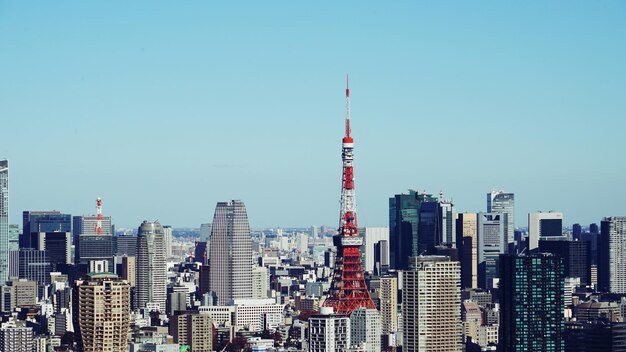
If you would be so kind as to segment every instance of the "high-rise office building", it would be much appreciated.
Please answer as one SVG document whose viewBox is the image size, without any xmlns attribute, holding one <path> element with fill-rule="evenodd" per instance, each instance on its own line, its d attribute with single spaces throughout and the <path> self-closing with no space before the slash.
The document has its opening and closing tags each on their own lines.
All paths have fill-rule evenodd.
<svg viewBox="0 0 626 352">
<path fill-rule="evenodd" d="M 97 215 L 84 215 L 82 216 L 74 216 L 72 220 L 73 222 L 73 232 L 74 236 L 83 235 L 98 235 L 97 228 L 98 219 Z M 111 216 L 102 216 L 101 224 L 101 235 L 114 235 Z"/>
<path fill-rule="evenodd" d="M 164 226 L 163 226 L 165 241 L 166 258 L 168 258 L 172 256 L 173 233 L 173 231 L 172 226 L 166 225 Z"/>
<path fill-rule="evenodd" d="M 409 194 L 398 194 L 389 199 L 389 218 L 390 240 L 390 265 L 392 269 L 408 269 L 409 257 L 419 255 L 418 240 L 419 210 L 419 203 L 417 191 L 409 190 Z"/>
<path fill-rule="evenodd" d="M 207 265 L 208 263 L 208 245 L 207 247 L 208 242 L 197 241 L 195 242 L 194 253 L 194 261 L 197 262 L 202 263 L 202 265 Z"/>
<path fill-rule="evenodd" d="M 381 352 L 381 318 L 377 309 L 373 309 L 362 307 L 360 307 L 353 310 L 350 316 L 350 322 L 351 344 L 354 346 L 364 347 L 364 350 L 370 352 Z"/>
<path fill-rule="evenodd" d="M 477 226 L 478 232 L 478 287 L 486 289 L 490 289 L 496 286 L 499 275 L 499 258 L 500 254 L 504 254 L 506 249 L 506 240 L 504 237 L 504 228 L 502 220 L 502 214 L 496 213 L 479 213 Z"/>
<path fill-rule="evenodd" d="M 252 271 L 252 299 L 263 299 L 268 298 L 269 278 L 268 271 L 266 267 L 254 267 Z"/>
<path fill-rule="evenodd" d="M 363 270 L 365 271 L 374 272 L 375 268 L 375 246 L 378 242 L 383 241 L 389 241 L 389 228 L 385 227 L 365 227 L 358 230 L 360 234 L 363 239 L 363 244 L 361 247 L 361 253 L 363 260 Z"/>
<path fill-rule="evenodd" d="M 345 315 L 341 315 L 333 314 L 333 307 L 320 307 L 320 314 L 312 315 L 309 319 L 309 351 L 312 352 L 347 352 L 351 346 L 351 329 L 350 318 Z"/>
<path fill-rule="evenodd" d="M 86 279 L 77 281 L 77 303 L 75 313 L 75 325 L 79 337 L 81 350 L 88 352 L 106 351 L 111 352 L 128 352 L 128 334 L 130 327 L 130 286 L 126 281 L 118 279 L 117 275 L 109 273 L 90 273 Z"/>
<path fill-rule="evenodd" d="M 425 193 L 420 194 L 410 189 L 408 194 L 399 194 L 389 199 L 390 261 L 391 268 L 399 270 L 407 269 L 409 265 L 409 257 L 425 254 L 431 254 L 435 252 L 435 247 L 443 243 L 456 244 L 456 222 L 454 214 L 454 208 L 451 202 L 437 198 Z"/>
<path fill-rule="evenodd" d="M 556 254 L 563 259 L 565 277 L 575 277 L 580 278 L 580 284 L 585 285 L 583 286 L 591 285 L 591 246 L 589 241 L 573 241 L 563 239 L 565 240 L 556 240 L 552 241 L 548 240 L 543 240 L 539 241 L 539 252 Z"/>
<path fill-rule="evenodd" d="M 537 212 L 537 213 L 528 213 L 528 229 L 529 233 L 528 240 L 529 244 L 527 249 L 532 250 L 538 248 L 539 240 L 548 240 L 557 239 L 563 236 L 563 214 L 559 212 Z"/>
<path fill-rule="evenodd" d="M 622 294 L 626 292 L 626 217 L 605 217 L 601 223 L 600 241 L 598 247 L 598 279 L 599 289 L 602 291 Z"/>
<path fill-rule="evenodd" d="M 2 287 L 2 294 L 0 297 L 0 310 L 4 312 L 11 312 L 15 307 L 30 306 L 35 306 L 37 303 L 38 290 L 37 283 L 34 281 L 23 279 L 15 279 L 13 280 L 9 280 L 6 285 Z"/>
<path fill-rule="evenodd" d="M 212 224 L 210 223 L 205 223 L 200 225 L 200 236 L 199 241 L 205 242 L 210 240 L 212 229 Z"/>
<path fill-rule="evenodd" d="M 38 292 L 39 298 L 43 296 L 44 289 L 46 285 L 50 284 L 50 274 L 52 267 L 48 259 L 45 251 L 28 248 L 23 248 L 16 252 L 10 252 L 11 256 L 15 256 L 17 260 L 18 276 L 21 279 L 36 281 L 38 286 Z"/>
<path fill-rule="evenodd" d="M 0 285 L 3 285 L 8 280 L 9 276 L 8 271 L 9 273 L 9 177 L 8 160 L 0 160 Z"/>
<path fill-rule="evenodd" d="M 217 293 L 217 305 L 227 305 L 232 299 L 248 299 L 252 297 L 252 288 L 250 281 L 252 274 L 252 243 L 246 209 L 244 203 L 238 199 L 233 201 L 217 203 L 212 225 L 210 253 L 210 289 Z"/>
<path fill-rule="evenodd" d="M 546 253 L 537 254 L 503 255 L 500 262 L 502 276 L 499 283 L 501 316 L 500 321 L 500 345 L 497 351 L 508 352 L 559 352 L 564 351 L 563 331 L 564 327 L 564 283 L 562 259 L 552 254 Z"/>
<path fill-rule="evenodd" d="M 374 244 L 374 275 L 379 276 L 384 274 L 388 272 L 389 270 L 390 257 L 389 252 L 389 240 L 381 240 Z"/>
<path fill-rule="evenodd" d="M 190 352 L 208 352 L 213 351 L 212 337 L 213 335 L 213 323 L 210 315 L 196 312 L 179 311 L 177 314 L 171 317 L 169 329 L 169 334 L 173 336 L 174 342 L 182 346 L 186 345 L 190 347 Z"/>
<path fill-rule="evenodd" d="M 379 304 L 381 320 L 381 334 L 390 334 L 395 333 L 398 329 L 398 313 L 397 309 L 398 303 L 398 281 L 396 277 L 387 276 L 380 278 L 380 283 Z"/>
<path fill-rule="evenodd" d="M 72 232 L 71 215 L 69 214 L 63 214 L 58 211 L 23 211 L 23 232 L 20 241 L 20 248 L 35 248 L 35 243 L 39 232 Z"/>
<path fill-rule="evenodd" d="M 412 262 L 410 269 L 402 272 L 402 309 L 403 351 L 414 352 L 441 351 L 458 352 L 462 350 L 462 335 L 460 277 L 460 264 L 444 256 L 420 256 L 411 258 Z"/>
<path fill-rule="evenodd" d="M 136 256 L 122 256 L 122 266 L 121 275 L 120 275 L 122 279 L 127 281 L 133 289 L 136 285 Z"/>
<path fill-rule="evenodd" d="M 145 308 L 147 303 L 151 303 L 159 306 L 161 312 L 164 312 L 166 308 L 166 297 L 167 273 L 165 253 L 165 242 L 163 228 L 158 222 L 151 222 L 145 221 L 139 226 L 137 240 L 136 273 L 136 285 L 137 307 L 141 308 Z"/>
<path fill-rule="evenodd" d="M 125 255 L 130 256 L 136 256 L 137 248 L 137 237 L 133 235 L 124 235 L 120 236 L 112 236 L 113 250 L 113 254 L 117 256 L 121 256 Z"/>
<path fill-rule="evenodd" d="M 109 267 L 113 268 L 114 246 L 114 236 L 106 234 L 100 235 L 87 234 L 83 235 L 82 234 L 74 237 L 75 241 L 75 264 L 84 264 L 88 265 L 91 261 L 99 261 L 106 260 Z"/>
<path fill-rule="evenodd" d="M 9 251 L 15 251 L 19 250 L 20 231 L 19 226 L 20 225 L 14 224 L 10 224 L 9 227 Z"/>
<path fill-rule="evenodd" d="M 514 193 L 507 193 L 503 191 L 492 191 L 487 194 L 487 213 L 497 213 L 502 214 L 501 220 L 504 228 L 504 238 L 507 245 L 514 242 L 515 220 Z"/>
<path fill-rule="evenodd" d="M 478 288 L 478 215 L 475 213 L 459 213 L 457 217 L 457 223 L 456 227 L 457 235 L 457 241 L 456 241 L 461 267 L 461 288 Z"/>
<path fill-rule="evenodd" d="M 46 252 L 47 259 L 50 263 L 52 267 L 52 270 L 57 270 L 57 266 L 64 264 L 72 264 L 72 255 L 71 248 L 72 240 L 70 232 L 41 232 L 37 234 L 33 249 L 41 250 Z"/>
</svg>

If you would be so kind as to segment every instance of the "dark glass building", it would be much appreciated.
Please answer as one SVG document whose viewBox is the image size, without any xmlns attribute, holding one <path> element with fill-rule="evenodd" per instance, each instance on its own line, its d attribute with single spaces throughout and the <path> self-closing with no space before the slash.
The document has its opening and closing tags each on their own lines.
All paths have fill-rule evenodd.
<svg viewBox="0 0 626 352">
<path fill-rule="evenodd" d="M 136 256 L 137 250 L 137 236 L 131 235 L 126 235 L 122 236 L 112 236 L 113 246 L 113 253 L 117 256 L 121 256 L 125 255 L 130 256 Z"/>
<path fill-rule="evenodd" d="M 89 261 L 94 260 L 107 260 L 110 270 L 112 271 L 114 267 L 113 259 L 114 253 L 114 247 L 113 236 L 109 235 L 80 235 L 75 238 L 79 241 L 75 246 L 76 260 L 76 264 L 89 264 Z"/>
<path fill-rule="evenodd" d="M 64 264 L 72 264 L 71 249 L 71 243 L 72 241 L 70 232 L 42 232 L 37 234 L 37 242 L 34 243 L 35 249 L 45 251 L 48 260 L 52 266 L 52 270 L 57 271 L 57 266 Z"/>
<path fill-rule="evenodd" d="M 591 285 L 591 243 L 586 241 L 576 241 L 560 240 L 556 241 L 548 240 L 539 241 L 539 248 L 540 252 L 551 253 L 560 256 L 563 260 L 565 277 L 579 277 L 581 281 L 581 285 Z"/>
<path fill-rule="evenodd" d="M 604 318 L 586 322 L 575 321 L 566 323 L 565 338 L 565 352 L 626 352 L 626 323 L 622 322 L 611 322 Z"/>
<path fill-rule="evenodd" d="M 409 257 L 436 253 L 435 247 L 445 242 L 454 246 L 456 239 L 456 222 L 453 215 L 454 211 L 452 203 L 425 193 L 420 194 L 413 190 L 409 190 L 409 194 L 399 194 L 389 199 L 390 257 L 390 268 L 400 270 L 409 269 Z"/>
<path fill-rule="evenodd" d="M 501 311 L 499 335 L 500 339 L 499 352 L 561 352 L 565 349 L 563 336 L 564 324 L 564 280 L 562 259 L 555 255 L 547 253 L 533 253 L 516 255 L 508 254 L 502 255 L 500 259 L 500 303 Z"/>
<path fill-rule="evenodd" d="M 36 248 L 37 234 L 41 232 L 72 232 L 71 224 L 72 220 L 70 214 L 63 214 L 58 211 L 23 211 L 23 232 L 20 241 L 20 248 Z"/>
</svg>

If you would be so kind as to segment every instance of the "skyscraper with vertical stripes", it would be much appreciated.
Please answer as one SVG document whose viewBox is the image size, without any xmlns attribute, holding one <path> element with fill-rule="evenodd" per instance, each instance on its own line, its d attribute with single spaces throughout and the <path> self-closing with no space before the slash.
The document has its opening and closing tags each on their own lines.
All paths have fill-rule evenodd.
<svg viewBox="0 0 626 352">
<path fill-rule="evenodd" d="M 232 299 L 252 299 L 252 243 L 249 224 L 245 204 L 240 200 L 234 200 L 227 202 L 217 202 L 211 232 L 209 285 L 211 291 L 216 292 L 218 305 L 227 305 Z"/>
<path fill-rule="evenodd" d="M 0 160 L 0 285 L 4 285 L 8 278 L 9 264 L 8 256 L 9 242 L 9 177 L 8 160 Z"/>
</svg>

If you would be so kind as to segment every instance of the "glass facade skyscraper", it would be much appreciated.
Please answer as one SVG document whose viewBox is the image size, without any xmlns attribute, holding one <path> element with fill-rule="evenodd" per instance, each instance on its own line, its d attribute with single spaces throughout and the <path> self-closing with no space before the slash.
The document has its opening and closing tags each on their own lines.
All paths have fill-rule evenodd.
<svg viewBox="0 0 626 352">
<path fill-rule="evenodd" d="M 555 255 L 547 253 L 533 253 L 516 255 L 508 254 L 501 256 L 500 263 L 501 276 L 499 285 L 501 314 L 500 323 L 500 345 L 497 351 L 508 352 L 564 352 L 563 332 L 564 328 L 564 280 L 562 259 Z"/>
<path fill-rule="evenodd" d="M 504 237 L 507 243 L 514 243 L 515 218 L 514 193 L 507 193 L 503 191 L 493 191 L 487 194 L 487 213 L 498 213 L 502 214 L 501 220 L 504 226 Z"/>
<path fill-rule="evenodd" d="M 9 177 L 8 160 L 0 160 L 0 285 L 4 285 L 8 279 L 9 263 Z"/>
<path fill-rule="evenodd" d="M 442 200 L 425 193 L 420 194 L 410 189 L 408 194 L 398 194 L 389 199 L 390 261 L 391 268 L 399 270 L 408 269 L 409 265 L 409 257 L 427 254 L 436 254 L 435 247 L 443 243 L 456 244 L 456 222 L 453 204 L 448 201 Z"/>
</svg>

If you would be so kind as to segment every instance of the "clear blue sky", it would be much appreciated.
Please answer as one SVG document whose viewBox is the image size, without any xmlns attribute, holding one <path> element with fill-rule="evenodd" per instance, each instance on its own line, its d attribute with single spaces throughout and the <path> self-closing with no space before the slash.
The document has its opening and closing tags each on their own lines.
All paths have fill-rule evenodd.
<svg viewBox="0 0 626 352">
<path fill-rule="evenodd" d="M 11 221 L 21 224 L 21 211 L 57 209 L 74 214 L 94 213 L 96 196 L 104 198 L 104 211 L 120 226 L 138 226 L 143 219 L 156 219 L 175 226 L 197 226 L 212 219 L 215 202 L 241 198 L 247 205 L 252 227 L 322 224 L 337 227 L 341 170 L 340 142 L 343 131 L 345 73 L 351 76 L 353 128 L 356 146 L 356 180 L 360 225 L 388 225 L 388 196 L 414 188 L 452 197 L 459 211 L 484 211 L 486 194 L 494 187 L 516 192 L 517 225 L 524 225 L 529 210 L 563 210 L 566 223 L 599 221 L 605 215 L 626 215 L 626 1 L 535 1 L 519 3 L 490 1 L 322 2 L 106 1 L 0 1 L 0 158 L 10 159 Z"/>
</svg>

